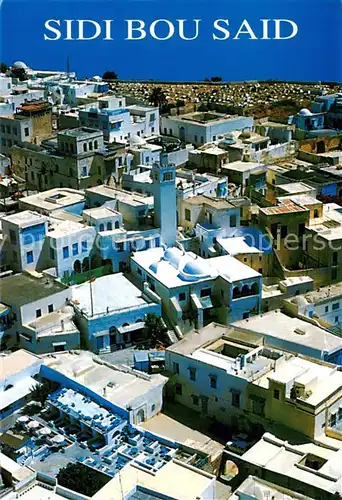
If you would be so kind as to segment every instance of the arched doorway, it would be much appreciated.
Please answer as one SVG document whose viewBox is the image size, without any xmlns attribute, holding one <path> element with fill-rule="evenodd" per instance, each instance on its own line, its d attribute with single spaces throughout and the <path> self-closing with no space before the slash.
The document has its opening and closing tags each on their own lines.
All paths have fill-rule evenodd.
<svg viewBox="0 0 342 500">
<path fill-rule="evenodd" d="M 185 141 L 185 129 L 182 125 L 179 129 L 179 138 L 183 141 Z"/>
<path fill-rule="evenodd" d="M 90 265 L 89 258 L 87 257 L 83 259 L 82 266 L 82 272 L 85 272 L 89 270 L 90 269 Z"/>
<path fill-rule="evenodd" d="M 136 421 L 137 424 L 142 423 L 145 419 L 145 414 L 143 409 L 140 409 L 137 413 L 136 419 L 137 423 Z"/>
<path fill-rule="evenodd" d="M 74 263 L 74 267 L 73 265 L 74 271 L 76 273 L 80 273 L 81 271 L 81 262 L 78 260 L 77 259 Z"/>
</svg>

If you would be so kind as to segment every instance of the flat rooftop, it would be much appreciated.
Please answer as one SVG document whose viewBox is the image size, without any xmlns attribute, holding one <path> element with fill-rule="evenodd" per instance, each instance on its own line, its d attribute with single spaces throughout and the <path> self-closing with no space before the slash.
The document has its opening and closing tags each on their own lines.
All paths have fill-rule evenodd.
<svg viewBox="0 0 342 500">
<path fill-rule="evenodd" d="M 26 211 L 16 213 L 11 215 L 4 216 L 1 220 L 7 221 L 16 225 L 22 228 L 30 227 L 39 224 L 44 224 L 48 219 L 44 216 L 38 213 L 28 210 L 24 210 Z"/>
<path fill-rule="evenodd" d="M 84 192 L 72 189 L 58 188 L 45 191 L 32 195 L 20 199 L 19 204 L 19 208 L 25 208 L 26 206 L 33 207 L 35 206 L 40 209 L 46 210 L 50 212 L 75 204 L 80 203 L 84 201 Z"/>
<path fill-rule="evenodd" d="M 94 135 L 98 136 L 102 134 L 99 130 L 87 127 L 79 127 L 79 128 L 63 130 L 58 134 L 82 139 L 86 137 L 90 137 Z"/>
<path fill-rule="evenodd" d="M 228 253 L 228 254 L 233 256 L 243 254 L 252 254 L 250 253 L 258 254 L 262 254 L 262 251 L 255 247 L 248 245 L 244 237 L 240 237 L 224 238 L 218 238 L 217 243 L 223 247 Z"/>
<path fill-rule="evenodd" d="M 82 232 L 88 231 L 89 235 L 94 235 L 94 228 L 83 223 L 79 222 L 75 222 L 68 220 L 63 220 L 61 221 L 55 221 L 49 228 L 47 235 L 51 238 L 55 238 L 62 237 L 75 234 Z"/>
<path fill-rule="evenodd" d="M 305 213 L 304 212 L 308 211 L 308 209 L 304 208 L 290 200 L 291 199 L 285 199 L 281 204 L 277 206 L 264 208 L 260 208 L 260 212 L 266 215 L 280 215 L 301 212 Z"/>
<path fill-rule="evenodd" d="M 197 195 L 199 196 L 194 196 L 186 199 L 185 202 L 186 204 L 195 205 L 204 205 L 204 204 L 209 207 L 218 210 L 226 210 L 230 209 L 235 208 L 230 202 L 224 199 L 220 198 L 216 198 L 208 196 L 202 195 Z"/>
<path fill-rule="evenodd" d="M 210 474 L 203 471 L 186 466 L 179 462 L 170 461 L 154 475 L 137 468 L 133 465 L 129 464 L 100 490 L 92 498 L 92 500 L 108 500 L 108 498 L 125 498 L 138 485 L 152 491 L 162 498 L 180 498 L 181 495 L 182 500 L 193 500 L 197 498 L 202 498 L 204 493 L 209 487 L 215 477 Z"/>
<path fill-rule="evenodd" d="M 224 165 L 224 170 L 231 170 L 239 172 L 245 172 L 262 167 L 264 165 L 256 162 L 253 162 L 235 161 Z"/>
<path fill-rule="evenodd" d="M 126 191 L 113 188 L 103 185 L 101 185 L 86 189 L 86 194 L 98 194 L 105 197 L 109 199 L 117 200 L 120 202 L 133 206 L 153 206 L 154 203 L 153 196 L 144 196 L 137 193 L 133 193 Z"/>
<path fill-rule="evenodd" d="M 246 498 L 256 498 L 256 495 L 259 495 L 259 498 L 265 499 L 280 500 L 313 500 L 307 496 L 277 485 L 278 484 L 270 483 L 268 482 L 253 476 L 249 476 L 237 489 L 235 493 L 230 497 L 230 500 L 241 500 L 241 494 L 246 496 Z"/>
<path fill-rule="evenodd" d="M 107 400 L 121 407 L 126 407 L 133 404 L 135 400 L 140 398 L 146 394 L 155 387 L 166 383 L 167 379 L 163 376 L 159 374 L 150 375 L 119 366 L 112 365 L 103 361 L 93 354 L 87 351 L 72 351 L 55 354 L 53 358 L 47 356 L 43 356 L 44 364 L 62 373 L 68 377 L 89 388 L 97 394 L 104 395 Z"/>
<path fill-rule="evenodd" d="M 0 280 L 0 296 L 3 303 L 9 305 L 14 305 L 18 307 L 50 296 L 66 289 L 66 286 L 46 276 L 36 277 L 30 276 L 27 272 L 6 277 Z"/>
<path fill-rule="evenodd" d="M 283 191 L 290 194 L 303 193 L 308 192 L 312 192 L 313 188 L 304 183 L 300 182 L 292 182 L 294 183 L 281 184 L 277 185 L 277 188 L 281 191 Z"/>
<path fill-rule="evenodd" d="M 40 362 L 40 358 L 35 355 L 30 353 L 23 349 L 14 352 L 7 355 L 0 355 L 0 380 L 3 381 L 12 376 Z"/>
<path fill-rule="evenodd" d="M 237 321 L 232 325 L 261 334 L 262 334 L 294 344 L 298 344 L 322 351 L 333 351 L 341 348 L 341 339 L 333 334 L 328 332 L 324 329 L 295 317 L 291 317 L 279 311 L 270 311 L 270 312 L 254 316 L 244 320 Z"/>
<path fill-rule="evenodd" d="M 322 302 L 329 301 L 334 298 L 338 298 L 342 297 L 342 282 L 337 283 L 329 285 L 324 287 L 320 287 L 319 289 L 301 295 L 298 297 L 302 297 L 309 303 L 318 303 Z"/>
<path fill-rule="evenodd" d="M 184 122 L 190 122 L 206 126 L 212 126 L 213 123 L 217 123 L 221 122 L 232 121 L 243 118 L 237 115 L 231 115 L 223 114 L 215 112 L 197 112 L 193 113 L 190 113 L 175 117 L 169 117 L 173 120 Z"/>
<path fill-rule="evenodd" d="M 92 309 L 91 302 L 91 292 L 93 301 L 93 315 L 107 314 L 111 312 L 132 308 L 136 308 L 147 304 L 141 295 L 141 291 L 136 287 L 121 273 L 117 273 L 97 278 L 91 284 L 88 282 L 78 285 L 71 286 L 72 299 L 78 309 L 84 312 L 87 316 L 91 316 Z"/>
<path fill-rule="evenodd" d="M 323 203 L 315 198 L 315 197 L 303 194 L 300 194 L 296 195 L 291 195 L 289 199 L 296 204 L 299 205 L 309 206 L 314 205 L 323 205 Z M 278 201 L 282 203 L 283 203 L 286 198 L 284 197 L 278 197 Z"/>
<path fill-rule="evenodd" d="M 300 445 L 292 445 L 279 439 L 266 432 L 259 441 L 242 456 L 243 461 L 254 464 L 261 467 L 318 488 L 325 492 L 334 493 L 340 492 L 342 472 L 342 450 L 337 451 L 313 443 L 309 443 Z M 319 458 L 321 463 L 319 470 L 315 470 L 305 463 L 305 458 L 311 456 Z M 299 467 L 303 465 L 306 467 Z"/>
<path fill-rule="evenodd" d="M 111 208 L 104 206 L 100 207 L 99 207 L 83 210 L 83 212 L 82 213 L 94 219 L 100 219 L 105 218 L 112 217 L 116 215 L 120 215 L 120 212 L 117 211 Z"/>
</svg>

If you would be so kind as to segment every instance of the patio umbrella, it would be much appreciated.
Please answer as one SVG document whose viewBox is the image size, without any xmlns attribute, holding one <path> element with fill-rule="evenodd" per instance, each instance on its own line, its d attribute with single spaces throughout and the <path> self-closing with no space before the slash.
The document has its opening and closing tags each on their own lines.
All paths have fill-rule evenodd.
<svg viewBox="0 0 342 500">
<path fill-rule="evenodd" d="M 25 415 L 23 415 L 19 417 L 18 420 L 19 423 L 25 423 L 29 421 L 29 417 Z"/>
<path fill-rule="evenodd" d="M 64 436 L 60 435 L 57 435 L 53 437 L 52 440 L 54 443 L 61 444 L 64 442 L 65 442 L 65 440 Z"/>
<path fill-rule="evenodd" d="M 52 431 L 47 427 L 42 427 L 44 428 L 39 429 L 39 431 L 38 431 L 40 435 L 47 435 L 51 434 Z"/>
<path fill-rule="evenodd" d="M 30 429 L 38 429 L 36 428 L 40 427 L 40 423 L 38 421 L 34 420 L 30 422 L 29 422 L 27 426 Z"/>
</svg>

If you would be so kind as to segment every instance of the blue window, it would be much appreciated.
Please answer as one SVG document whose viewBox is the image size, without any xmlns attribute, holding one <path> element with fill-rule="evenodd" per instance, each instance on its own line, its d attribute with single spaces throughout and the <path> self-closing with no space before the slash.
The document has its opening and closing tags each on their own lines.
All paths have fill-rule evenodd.
<svg viewBox="0 0 342 500">
<path fill-rule="evenodd" d="M 332 310 L 338 310 L 339 308 L 339 303 L 334 303 L 332 306 Z"/>
<path fill-rule="evenodd" d="M 83 177 L 87 176 L 87 168 L 88 167 L 84 166 L 82 168 L 82 175 Z"/>
<path fill-rule="evenodd" d="M 55 251 L 53 247 L 50 247 L 50 257 L 53 261 L 55 258 Z"/>
<path fill-rule="evenodd" d="M 63 258 L 65 259 L 69 258 L 69 247 L 67 246 L 65 247 L 63 247 Z"/>
<path fill-rule="evenodd" d="M 23 240 L 24 245 L 29 244 L 31 244 L 36 241 L 39 241 L 45 238 L 46 231 L 45 230 L 45 224 L 40 224 L 35 226 L 27 228 L 22 230 Z"/>
<path fill-rule="evenodd" d="M 82 241 L 82 253 L 87 252 L 88 246 L 87 241 Z"/>
<path fill-rule="evenodd" d="M 26 253 L 26 258 L 27 264 L 29 264 L 33 263 L 33 251 L 30 251 Z"/>
<path fill-rule="evenodd" d="M 72 246 L 72 254 L 73 256 L 78 255 L 79 250 L 78 249 L 78 243 L 74 243 Z"/>
</svg>

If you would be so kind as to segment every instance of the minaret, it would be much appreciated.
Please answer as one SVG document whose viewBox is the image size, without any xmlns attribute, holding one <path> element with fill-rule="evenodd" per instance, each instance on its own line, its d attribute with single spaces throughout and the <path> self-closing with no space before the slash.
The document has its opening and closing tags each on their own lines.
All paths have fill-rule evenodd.
<svg viewBox="0 0 342 500">
<path fill-rule="evenodd" d="M 152 169 L 151 174 L 153 181 L 154 205 L 154 224 L 161 229 L 161 242 L 169 248 L 175 244 L 177 233 L 177 215 L 176 192 L 176 183 L 175 185 L 176 172 L 175 165 L 171 164 L 163 165 L 158 163 L 154 163 Z"/>
</svg>

